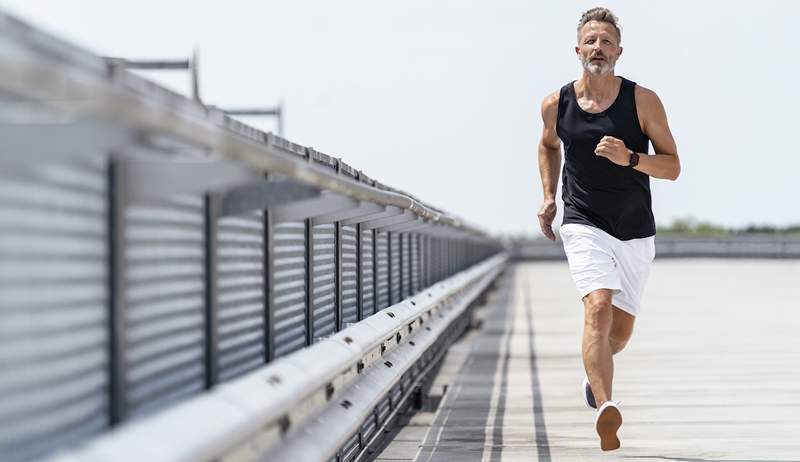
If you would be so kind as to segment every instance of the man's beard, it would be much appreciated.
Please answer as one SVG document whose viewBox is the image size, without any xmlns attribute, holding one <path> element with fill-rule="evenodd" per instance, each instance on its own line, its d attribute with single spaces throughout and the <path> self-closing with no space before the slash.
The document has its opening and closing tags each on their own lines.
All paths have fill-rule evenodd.
<svg viewBox="0 0 800 462">
<path fill-rule="evenodd" d="M 611 62 L 608 58 L 604 57 L 604 61 L 600 62 L 593 62 L 590 57 L 587 59 L 580 55 L 580 61 L 584 69 L 591 74 L 595 76 L 603 76 L 611 73 L 614 69 L 614 62 Z"/>
</svg>

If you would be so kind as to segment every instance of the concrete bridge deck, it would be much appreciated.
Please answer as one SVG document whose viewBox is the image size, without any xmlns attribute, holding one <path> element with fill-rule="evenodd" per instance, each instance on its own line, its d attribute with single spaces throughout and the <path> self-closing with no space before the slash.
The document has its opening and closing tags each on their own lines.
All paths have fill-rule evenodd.
<svg viewBox="0 0 800 462">
<path fill-rule="evenodd" d="M 447 383 L 449 388 L 436 412 L 417 414 L 377 458 L 383 461 L 584 461 L 618 459 L 636 461 L 800 461 L 800 306 L 796 292 L 800 276 L 800 263 L 796 260 L 664 260 L 655 262 L 643 304 L 643 310 L 628 348 L 616 357 L 615 399 L 623 403 L 622 449 L 602 454 L 593 427 L 594 413 L 583 405 L 578 387 L 583 374 L 579 351 L 583 312 L 564 262 L 517 264 L 485 312 L 483 326 L 452 347 L 433 389 Z"/>
</svg>

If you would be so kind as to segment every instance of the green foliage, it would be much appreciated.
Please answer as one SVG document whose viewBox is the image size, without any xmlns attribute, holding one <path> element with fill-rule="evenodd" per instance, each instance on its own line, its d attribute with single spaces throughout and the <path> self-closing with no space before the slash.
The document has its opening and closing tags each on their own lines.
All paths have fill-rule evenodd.
<svg viewBox="0 0 800 462">
<path fill-rule="evenodd" d="M 659 226 L 656 232 L 664 234 L 683 234 L 703 236 L 720 236 L 740 234 L 777 234 L 800 235 L 800 224 L 783 227 L 768 225 L 751 224 L 741 228 L 728 228 L 705 221 L 700 221 L 691 217 L 675 219 L 669 226 Z"/>
<path fill-rule="evenodd" d="M 708 222 L 695 220 L 695 218 L 682 218 L 674 220 L 670 226 L 658 228 L 657 232 L 665 234 L 690 234 L 708 236 L 717 236 L 730 234 L 732 231 L 721 226 Z"/>
</svg>

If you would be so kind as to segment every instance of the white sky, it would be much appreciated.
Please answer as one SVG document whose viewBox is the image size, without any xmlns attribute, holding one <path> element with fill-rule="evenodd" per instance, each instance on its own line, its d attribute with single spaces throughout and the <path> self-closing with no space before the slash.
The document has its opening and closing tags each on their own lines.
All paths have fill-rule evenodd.
<svg viewBox="0 0 800 462">
<path fill-rule="evenodd" d="M 536 214 L 542 197 L 536 157 L 541 126 L 540 103 L 544 96 L 581 75 L 574 53 L 575 29 L 581 13 L 597 2 L 471 1 L 309 1 L 130 1 L 0 0 L 0 9 L 99 54 L 136 58 L 186 57 L 196 45 L 200 51 L 201 93 L 207 103 L 221 106 L 270 105 L 284 101 L 287 138 L 338 157 L 375 178 L 494 231 L 538 233 Z M 609 1 L 604 3 L 621 18 L 624 51 L 616 72 L 656 91 L 664 102 L 682 160 L 683 174 L 676 183 L 652 179 L 655 215 L 659 225 L 689 216 L 730 226 L 800 223 L 799 193 L 800 149 L 791 135 L 800 133 L 798 122 L 800 66 L 795 43 L 800 21 L 800 2 Z M 188 95 L 188 76 L 151 77 Z M 267 131 L 275 128 L 270 120 L 249 120 Z"/>
</svg>

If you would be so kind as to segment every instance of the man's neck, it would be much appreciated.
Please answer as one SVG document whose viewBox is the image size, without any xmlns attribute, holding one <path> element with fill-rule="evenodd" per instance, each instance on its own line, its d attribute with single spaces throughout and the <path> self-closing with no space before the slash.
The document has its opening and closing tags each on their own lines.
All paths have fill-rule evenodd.
<svg viewBox="0 0 800 462">
<path fill-rule="evenodd" d="M 588 99 L 598 101 L 603 101 L 611 98 L 617 94 L 619 84 L 616 77 L 612 72 L 602 76 L 593 75 L 584 70 L 582 77 L 579 81 L 582 97 Z"/>
</svg>

